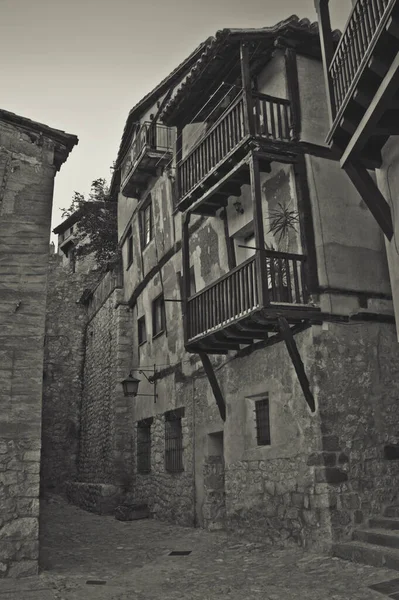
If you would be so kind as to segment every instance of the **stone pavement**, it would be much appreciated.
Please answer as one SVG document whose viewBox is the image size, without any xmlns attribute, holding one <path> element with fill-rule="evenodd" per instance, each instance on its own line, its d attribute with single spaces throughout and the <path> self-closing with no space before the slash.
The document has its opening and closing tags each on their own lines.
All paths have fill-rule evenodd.
<svg viewBox="0 0 399 600">
<path fill-rule="evenodd" d="M 0 580 L 0 600 L 183 600 L 188 599 L 208 600 L 225 599 L 295 600 L 302 598 L 309 600 L 395 600 L 399 599 L 399 573 L 385 569 L 355 564 L 329 557 L 306 553 L 295 547 L 282 550 L 263 546 L 230 535 L 176 526 L 149 519 L 132 522 L 120 522 L 111 517 L 97 516 L 67 504 L 59 497 L 53 496 L 42 502 L 41 553 L 42 573 L 39 577 L 16 580 Z M 368 586 L 396 579 L 398 581 L 388 586 L 385 594 L 372 590 Z M 168 555 L 172 551 L 188 551 L 188 555 Z"/>
</svg>

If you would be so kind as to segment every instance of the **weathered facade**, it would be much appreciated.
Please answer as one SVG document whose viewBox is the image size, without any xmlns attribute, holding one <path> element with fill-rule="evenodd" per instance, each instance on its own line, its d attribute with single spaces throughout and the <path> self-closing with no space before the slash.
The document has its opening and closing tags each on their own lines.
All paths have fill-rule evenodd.
<svg viewBox="0 0 399 600">
<path fill-rule="evenodd" d="M 271 28 L 221 31 L 207 41 L 128 114 L 110 191 L 118 206 L 118 234 L 124 270 L 114 284 L 110 273 L 82 299 L 86 304 L 86 338 L 82 378 L 78 467 L 74 480 L 65 485 L 69 498 L 87 508 L 101 512 L 111 510 L 127 491 L 137 503 L 146 503 L 155 517 L 187 525 L 233 530 L 273 544 L 297 544 L 307 548 L 329 550 L 334 543 L 349 540 L 356 528 L 397 500 L 399 463 L 386 460 L 388 446 L 397 444 L 399 364 L 390 283 L 383 235 L 370 211 L 342 169 L 336 151 L 325 144 L 329 123 L 317 24 L 293 17 Z M 135 398 L 123 396 L 121 382 L 130 373 L 141 380 Z"/>
<path fill-rule="evenodd" d="M 16 577 L 36 574 L 38 569 L 39 489 L 43 363 L 48 256 L 54 177 L 77 141 L 76 137 L 2 110 L 0 114 L 0 363 L 0 503 L 2 508 L 0 520 L 0 577 Z"/>
</svg>

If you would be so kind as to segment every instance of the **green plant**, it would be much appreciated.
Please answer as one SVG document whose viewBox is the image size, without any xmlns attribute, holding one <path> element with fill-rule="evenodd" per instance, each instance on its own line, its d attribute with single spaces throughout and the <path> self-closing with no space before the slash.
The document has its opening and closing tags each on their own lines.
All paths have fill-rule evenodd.
<svg viewBox="0 0 399 600">
<path fill-rule="evenodd" d="M 297 210 L 288 208 L 290 206 L 285 206 L 279 202 L 276 208 L 270 211 L 269 216 L 269 229 L 268 233 L 272 233 L 277 238 L 279 243 L 284 239 L 288 237 L 290 231 L 297 231 L 296 226 L 299 222 L 299 215 Z"/>
</svg>

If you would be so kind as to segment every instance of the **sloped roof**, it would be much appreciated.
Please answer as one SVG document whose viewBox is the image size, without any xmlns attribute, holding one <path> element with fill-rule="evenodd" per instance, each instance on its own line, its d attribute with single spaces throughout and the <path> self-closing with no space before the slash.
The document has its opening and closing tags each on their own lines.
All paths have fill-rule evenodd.
<svg viewBox="0 0 399 600">
<path fill-rule="evenodd" d="M 74 146 L 78 144 L 78 137 L 75 135 L 67 133 L 61 130 L 50 127 L 49 126 L 0 108 L 0 120 L 17 126 L 32 132 L 36 132 L 62 144 L 66 147 L 68 151 L 71 151 Z"/>
<path fill-rule="evenodd" d="M 293 15 L 271 27 L 255 28 L 229 29 L 219 30 L 213 37 L 208 40 L 200 57 L 191 69 L 187 76 L 165 107 L 161 115 L 161 119 L 168 124 L 172 125 L 183 104 L 189 102 L 189 97 L 203 89 L 204 83 L 201 78 L 206 75 L 209 82 L 219 80 L 216 74 L 221 65 L 215 60 L 216 56 L 225 56 L 226 61 L 233 45 L 238 46 L 241 41 L 254 42 L 259 44 L 258 53 L 264 54 L 272 49 L 278 37 L 284 37 L 300 39 L 306 43 L 306 41 L 319 44 L 319 28 L 317 22 L 311 22 L 308 18 L 300 19 L 297 15 Z M 336 42 L 341 35 L 339 31 L 334 31 L 333 36 Z"/>
</svg>

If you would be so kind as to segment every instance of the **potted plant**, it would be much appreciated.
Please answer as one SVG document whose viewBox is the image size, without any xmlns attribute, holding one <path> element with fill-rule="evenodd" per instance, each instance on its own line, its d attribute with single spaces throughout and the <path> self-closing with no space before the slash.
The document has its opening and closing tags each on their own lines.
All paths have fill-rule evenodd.
<svg viewBox="0 0 399 600">
<path fill-rule="evenodd" d="M 278 203 L 276 208 L 270 211 L 269 216 L 269 228 L 268 233 L 271 233 L 278 243 L 277 249 L 271 244 L 265 243 L 265 249 L 271 252 L 288 252 L 289 240 L 289 234 L 293 231 L 297 232 L 296 226 L 299 222 L 299 215 L 297 211 L 289 206 Z M 277 302 L 290 302 L 290 294 L 288 289 L 287 272 L 287 264 L 284 258 L 268 254 L 266 255 L 269 295 L 271 300 Z"/>
</svg>

